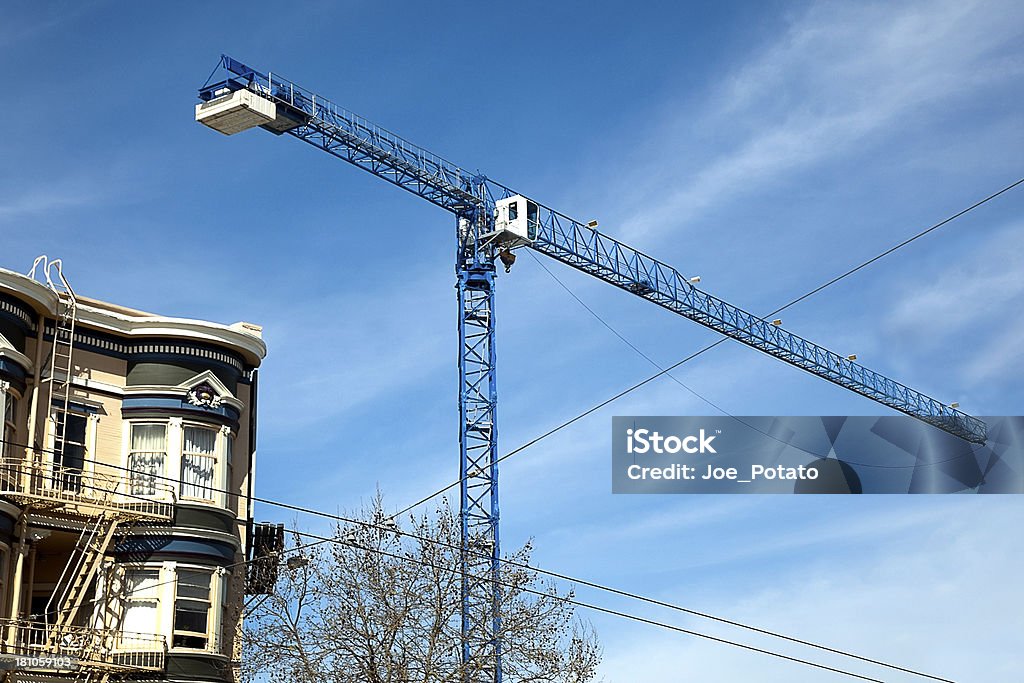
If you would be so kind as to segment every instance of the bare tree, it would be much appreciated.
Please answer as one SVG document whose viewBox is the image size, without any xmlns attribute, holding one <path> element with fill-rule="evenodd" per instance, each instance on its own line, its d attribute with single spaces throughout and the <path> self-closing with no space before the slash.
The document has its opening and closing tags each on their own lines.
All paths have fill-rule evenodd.
<svg viewBox="0 0 1024 683">
<path fill-rule="evenodd" d="M 462 683 L 460 609 L 459 520 L 446 504 L 432 517 L 410 518 L 408 533 L 387 521 L 380 496 L 361 517 L 378 526 L 340 525 L 335 529 L 340 543 L 321 544 L 289 555 L 291 568 L 283 567 L 274 592 L 245 618 L 243 670 L 246 680 L 304 683 Z M 594 679 L 602 655 L 593 629 L 574 616 L 571 591 L 564 594 L 529 568 L 531 549 L 529 543 L 507 557 L 511 562 L 502 566 L 502 604 L 503 678 L 510 683 L 585 683 Z"/>
</svg>

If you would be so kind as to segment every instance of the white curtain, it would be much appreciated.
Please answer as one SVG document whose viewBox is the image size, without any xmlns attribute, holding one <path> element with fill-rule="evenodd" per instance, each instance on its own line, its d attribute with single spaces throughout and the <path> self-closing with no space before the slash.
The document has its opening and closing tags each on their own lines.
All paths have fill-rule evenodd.
<svg viewBox="0 0 1024 683">
<path fill-rule="evenodd" d="M 213 490 L 216 467 L 215 446 L 217 432 L 211 429 L 186 427 L 184 431 L 184 440 L 182 452 L 181 497 L 205 500 L 214 500 Z"/>
<path fill-rule="evenodd" d="M 131 642 L 134 634 L 155 633 L 157 621 L 159 572 L 155 570 L 128 570 L 125 577 L 126 601 L 126 610 L 122 625 L 122 631 L 125 635 L 123 640 Z"/>
<path fill-rule="evenodd" d="M 133 470 L 131 491 L 133 495 L 157 495 L 157 484 L 163 481 L 161 477 L 165 476 L 166 448 L 166 426 L 161 424 L 136 424 L 131 426 L 131 452 L 129 458 L 129 468 Z"/>
</svg>

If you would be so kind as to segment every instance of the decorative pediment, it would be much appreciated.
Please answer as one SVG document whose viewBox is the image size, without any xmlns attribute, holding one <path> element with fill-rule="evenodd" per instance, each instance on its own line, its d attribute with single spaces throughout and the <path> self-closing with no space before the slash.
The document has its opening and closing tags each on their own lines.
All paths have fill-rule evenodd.
<svg viewBox="0 0 1024 683">
<path fill-rule="evenodd" d="M 230 391 L 216 376 L 213 372 L 207 370 L 178 385 L 178 388 L 186 391 L 186 399 L 190 405 L 202 407 L 217 408 L 226 401 L 235 402 L 233 395 Z"/>
</svg>

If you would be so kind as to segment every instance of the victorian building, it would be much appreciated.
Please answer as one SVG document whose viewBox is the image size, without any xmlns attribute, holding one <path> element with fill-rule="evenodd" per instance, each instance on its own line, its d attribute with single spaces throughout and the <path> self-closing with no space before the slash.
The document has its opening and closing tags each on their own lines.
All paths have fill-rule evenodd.
<svg viewBox="0 0 1024 683">
<path fill-rule="evenodd" d="M 0 413 L 3 417 L 0 469 L 0 681 L 232 681 L 237 672 L 241 615 L 253 534 L 251 500 L 255 454 L 257 371 L 266 350 L 259 327 L 245 322 L 228 325 L 159 316 L 76 295 L 61 273 L 61 264 L 40 258 L 29 276 L 0 269 Z"/>
</svg>

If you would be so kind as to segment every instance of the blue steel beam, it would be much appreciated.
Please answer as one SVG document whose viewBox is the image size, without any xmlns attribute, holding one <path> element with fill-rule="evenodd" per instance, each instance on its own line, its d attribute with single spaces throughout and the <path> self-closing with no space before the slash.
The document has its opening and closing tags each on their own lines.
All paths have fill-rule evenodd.
<svg viewBox="0 0 1024 683">
<path fill-rule="evenodd" d="M 827 380 L 974 443 L 983 444 L 986 439 L 986 426 L 984 422 L 773 324 L 769 321 L 730 304 L 696 287 L 675 269 L 556 211 L 540 206 L 537 238 L 529 247 L 712 329 L 720 333 Z"/>
<path fill-rule="evenodd" d="M 459 311 L 460 436 L 461 612 L 463 683 L 502 683 L 501 600 L 497 448 L 497 400 L 494 306 L 494 265 L 469 262 L 459 269 L 457 286 Z"/>
<path fill-rule="evenodd" d="M 200 99 L 208 100 L 221 88 L 232 90 L 246 88 L 282 106 L 299 124 L 287 133 L 417 195 L 460 216 L 473 217 L 480 205 L 480 200 L 474 191 L 480 180 L 476 174 L 470 174 L 451 162 L 286 79 L 272 73 L 264 74 L 222 54 L 220 65 L 228 77 L 200 88 Z"/>
</svg>

